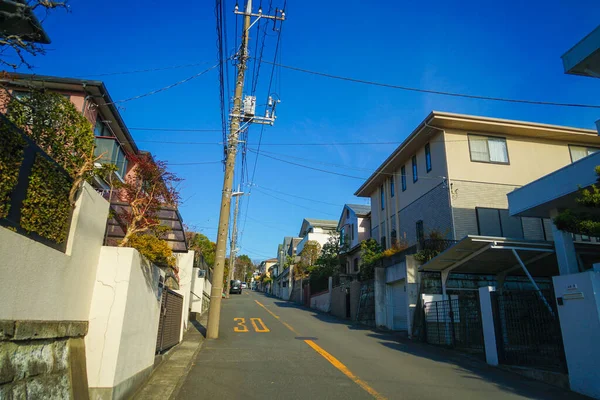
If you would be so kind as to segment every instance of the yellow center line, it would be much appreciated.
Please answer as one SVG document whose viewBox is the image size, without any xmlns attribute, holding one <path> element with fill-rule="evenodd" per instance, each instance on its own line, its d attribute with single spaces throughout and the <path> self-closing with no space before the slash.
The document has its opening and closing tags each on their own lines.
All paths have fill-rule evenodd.
<svg viewBox="0 0 600 400">
<path fill-rule="evenodd" d="M 320 355 L 336 368 L 373 397 L 378 400 L 387 400 L 385 396 L 382 395 L 374 389 L 367 383 L 351 372 L 346 366 L 333 356 L 318 345 L 312 340 L 303 340 Z M 300 335 L 292 326 L 285 322 L 281 321 L 280 317 L 275 314 L 258 301 L 254 301 L 271 315 L 278 320 L 292 332 L 297 335 Z"/>
</svg>

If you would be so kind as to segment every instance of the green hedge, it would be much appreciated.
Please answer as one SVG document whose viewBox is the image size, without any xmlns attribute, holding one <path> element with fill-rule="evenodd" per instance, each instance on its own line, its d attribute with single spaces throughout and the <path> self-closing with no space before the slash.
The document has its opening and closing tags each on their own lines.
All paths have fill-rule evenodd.
<svg viewBox="0 0 600 400">
<path fill-rule="evenodd" d="M 22 207 L 20 224 L 22 228 L 29 232 L 34 232 L 43 237 L 60 244 L 65 242 L 67 238 L 71 211 L 69 200 L 69 194 L 71 183 L 67 175 L 54 164 L 37 153 L 29 180 L 27 194 Z"/>
<path fill-rule="evenodd" d="M 7 217 L 10 207 L 11 195 L 18 181 L 20 167 L 23 160 L 26 142 L 19 133 L 10 128 L 7 124 L 3 123 L 0 127 L 0 218 Z"/>
</svg>

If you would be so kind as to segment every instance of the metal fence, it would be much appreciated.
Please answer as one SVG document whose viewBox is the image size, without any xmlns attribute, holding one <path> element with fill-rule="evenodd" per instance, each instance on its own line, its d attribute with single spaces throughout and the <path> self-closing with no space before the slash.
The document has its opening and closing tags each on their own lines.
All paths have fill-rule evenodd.
<svg viewBox="0 0 600 400">
<path fill-rule="evenodd" d="M 451 347 L 466 351 L 475 354 L 484 355 L 483 331 L 481 317 L 479 301 L 477 297 L 474 296 L 466 298 L 462 298 L 433 302 L 429 302 L 424 305 L 424 323 L 426 341 L 431 344 Z"/>
<path fill-rule="evenodd" d="M 161 308 L 158 333 L 156 347 L 156 353 L 160 353 L 178 344 L 180 340 L 181 326 L 181 321 L 183 309 L 183 296 L 165 287 L 162 294 Z"/>
<path fill-rule="evenodd" d="M 542 300 L 539 293 L 535 291 L 503 291 L 492 293 L 492 302 L 494 309 L 494 318 L 500 363 L 513 365 L 533 367 L 557 371 L 566 372 L 566 363 L 561 331 L 553 291 L 542 291 L 546 301 Z"/>
</svg>

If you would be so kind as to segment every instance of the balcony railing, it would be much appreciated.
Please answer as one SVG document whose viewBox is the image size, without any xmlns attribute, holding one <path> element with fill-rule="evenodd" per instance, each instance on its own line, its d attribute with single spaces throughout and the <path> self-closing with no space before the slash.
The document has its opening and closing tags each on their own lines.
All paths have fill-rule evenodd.
<svg viewBox="0 0 600 400">
<path fill-rule="evenodd" d="M 427 250 L 437 252 L 438 254 L 444 251 L 455 244 L 459 242 L 458 240 L 440 239 L 425 239 L 420 242 L 420 250 Z"/>
</svg>

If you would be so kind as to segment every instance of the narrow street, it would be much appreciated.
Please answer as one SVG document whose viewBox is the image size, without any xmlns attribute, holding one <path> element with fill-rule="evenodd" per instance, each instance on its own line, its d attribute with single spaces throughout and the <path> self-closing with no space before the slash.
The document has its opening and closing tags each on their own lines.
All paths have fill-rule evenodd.
<svg viewBox="0 0 600 400">
<path fill-rule="evenodd" d="M 205 342 L 178 395 L 177 399 L 269 399 L 440 399 L 444 398 L 477 399 L 499 399 L 524 398 L 547 399 L 574 399 L 583 397 L 491 367 L 453 352 L 401 339 L 395 336 L 353 326 L 343 321 L 259 293 L 244 291 L 243 295 L 235 295 L 222 306 L 220 340 Z"/>
</svg>

